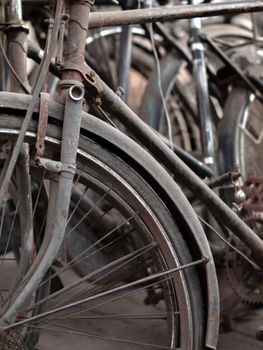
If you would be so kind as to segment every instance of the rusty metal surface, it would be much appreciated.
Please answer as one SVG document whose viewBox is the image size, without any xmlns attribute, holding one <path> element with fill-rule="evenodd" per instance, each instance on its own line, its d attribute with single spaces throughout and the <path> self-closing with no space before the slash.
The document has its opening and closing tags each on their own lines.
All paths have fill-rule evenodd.
<svg viewBox="0 0 263 350">
<path fill-rule="evenodd" d="M 208 242 L 200 223 L 189 204 L 174 181 L 162 167 L 144 150 L 125 135 L 112 127 L 91 115 L 82 112 L 82 122 L 81 126 L 84 133 L 89 132 L 96 137 L 105 139 L 123 154 L 128 158 L 134 159 L 137 165 L 147 170 L 147 177 L 152 184 L 158 184 L 157 189 L 159 196 L 168 200 L 170 210 L 178 215 L 181 219 L 180 224 L 183 230 L 193 257 L 200 255 L 213 258 Z M 219 323 L 219 296 L 217 278 L 214 261 L 211 259 L 208 263 L 204 265 L 204 279 L 201 286 L 205 300 L 207 310 L 206 319 L 206 343 L 209 348 L 215 349 L 217 344 Z M 4 110 L 15 107 L 23 115 L 28 108 L 32 97 L 19 94 L 0 92 L 0 104 Z M 50 101 L 49 115 L 62 123 L 63 113 L 63 106 L 53 101 Z M 34 112 L 38 113 L 39 103 L 36 103 Z"/>
<path fill-rule="evenodd" d="M 211 189 L 217 187 L 222 186 L 228 183 L 231 183 L 239 178 L 241 175 L 239 171 L 235 171 L 227 173 L 226 173 L 219 176 L 211 180 L 207 181 L 206 180 L 207 187 L 208 185 Z"/>
<path fill-rule="evenodd" d="M 230 249 L 226 252 L 225 261 L 225 269 L 229 284 L 234 294 L 239 298 L 240 302 L 248 305 L 255 306 L 263 305 L 263 296 L 261 288 L 263 281 L 263 274 L 262 270 L 258 271 L 254 269 L 239 255 L 234 251 Z M 248 257 L 252 254 L 243 246 L 238 246 L 244 251 Z"/>
<path fill-rule="evenodd" d="M 55 22 L 52 38 L 51 48 L 47 54 L 42 64 L 41 68 L 42 68 L 40 72 L 37 80 L 32 90 L 33 98 L 25 116 L 23 124 L 18 138 L 14 147 L 14 150 L 4 178 L 3 183 L 0 190 L 0 203 L 3 203 L 10 181 L 11 177 L 13 173 L 17 158 L 19 154 L 20 148 L 22 144 L 35 107 L 35 103 L 42 88 L 43 83 L 51 61 L 53 54 L 55 50 L 59 29 L 59 22 L 57 25 Z M 62 1 L 58 1 L 57 4 L 56 14 L 56 18 L 60 18 L 62 10 L 62 5 L 63 5 Z"/>
<path fill-rule="evenodd" d="M 31 180 L 29 166 L 29 145 L 23 142 L 21 149 L 18 159 L 16 170 L 17 180 L 17 187 L 18 199 L 20 203 L 23 203 L 23 205 L 19 206 L 20 219 L 21 245 L 21 258 L 19 263 L 19 267 L 18 278 L 24 278 L 34 259 L 34 247 L 33 206 L 31 187 Z"/>
<path fill-rule="evenodd" d="M 243 204 L 243 208 L 248 211 L 261 212 L 263 212 L 263 176 L 249 176 L 246 181 L 243 187 L 243 191 L 244 191 L 247 197 L 247 199 Z"/>
<path fill-rule="evenodd" d="M 74 86 L 67 88 L 66 95 L 60 159 L 62 166 L 62 170 L 58 177 L 58 183 L 53 179 L 51 183 L 56 187 L 50 193 L 50 198 L 44 236 L 44 241 L 47 237 L 51 237 L 47 244 L 42 244 L 37 257 L 30 268 L 32 273 L 30 279 L 25 280 L 21 283 L 12 297 L 12 302 L 8 308 L 2 313 L 0 323 L 2 327 L 12 324 L 16 318 L 19 310 L 21 310 L 31 293 L 40 283 L 56 256 L 64 237 L 68 214 L 73 179 L 79 138 L 84 91 L 82 87 L 72 84 Z M 54 19 L 49 21 L 49 25 L 52 26 L 52 33 L 50 36 L 50 47 L 47 47 L 47 51 L 39 70 L 39 77 L 37 77 L 33 90 L 33 94 L 22 128 L 17 139 L 13 154 L 8 167 L 0 194 L 3 200 L 7 190 L 23 140 L 33 113 L 33 109 L 37 98 L 42 89 L 46 74 L 52 58 L 54 54 L 59 34 L 61 16 L 64 5 L 64 0 L 56 1 L 53 9 L 55 13 Z M 82 23 L 75 23 L 69 29 L 69 43 L 67 47 L 67 58 L 76 59 L 83 58 L 85 51 L 85 42 L 80 47 L 77 39 L 73 44 L 73 33 L 76 38 L 82 37 L 84 31 L 86 40 L 87 31 L 82 27 Z M 77 11 L 83 10 L 82 16 L 88 18 L 90 6 L 89 1 L 83 0 L 70 3 L 70 16 L 72 12 L 72 20 L 77 20 Z M 50 210 L 50 202 L 54 204 Z"/>
<path fill-rule="evenodd" d="M 201 202 L 208 206 L 211 212 L 219 222 L 224 222 L 224 226 L 228 227 L 235 234 L 252 250 L 255 252 L 255 259 L 259 265 L 263 265 L 263 242 L 217 195 L 204 184 L 202 180 L 185 165 L 159 138 L 128 106 L 124 104 L 122 100 L 100 79 L 94 71 L 92 81 L 91 84 L 88 78 L 85 83 L 94 87 L 99 91 L 99 95 L 95 96 L 96 100 L 100 99 L 103 109 L 112 115 L 115 115 L 118 120 L 133 133 L 136 137 L 157 159 L 161 159 L 164 166 L 173 174 L 176 181 L 190 190 L 195 195 L 199 198 Z"/>
<path fill-rule="evenodd" d="M 15 0 L 11 0 L 9 4 L 7 17 L 8 21 L 8 25 L 5 31 L 7 36 L 8 48 L 8 55 L 10 62 L 21 82 L 27 87 L 29 86 L 27 75 L 27 42 L 26 44 L 27 39 L 28 29 L 23 25 L 22 18 L 22 9 L 20 1 Z M 23 88 L 14 75 L 10 71 L 10 90 L 16 92 L 24 92 Z"/>
<path fill-rule="evenodd" d="M 41 94 L 40 92 L 40 106 L 39 113 L 38 130 L 37 134 L 36 151 L 36 157 L 42 157 L 45 149 L 44 142 L 46 134 L 48 119 L 49 111 L 49 107 L 50 95 L 47 93 L 42 92 Z"/>
<path fill-rule="evenodd" d="M 165 166 L 174 173 L 178 181 L 189 188 L 194 193 L 201 197 L 202 201 L 210 207 L 216 217 L 224 220 L 226 225 L 246 243 L 256 253 L 257 259 L 262 264 L 263 248 L 262 241 L 231 212 L 210 190 L 173 155 L 145 125 L 140 122 L 135 114 L 126 106 L 120 102 L 120 98 L 104 84 L 94 72 L 84 65 L 85 41 L 88 29 L 87 24 L 87 16 L 92 1 L 79 1 L 71 3 L 71 17 L 69 25 L 69 33 L 65 59 L 65 67 L 62 74 L 62 79 L 67 81 L 65 88 L 69 81 L 84 82 L 87 90 L 94 99 L 96 104 L 100 105 L 106 110 L 118 116 L 120 121 L 133 131 L 136 135 L 152 153 L 162 160 Z M 256 1 L 252 3 L 248 2 L 213 5 L 192 6 L 188 9 L 184 6 L 168 9 L 149 9 L 134 13 L 129 11 L 111 14 L 97 14 L 91 15 L 91 27 L 108 25 L 152 22 L 160 20 L 171 20 L 177 18 L 188 18 L 227 13 L 233 9 L 237 12 L 246 12 L 254 10 L 263 10 L 263 1 Z M 206 288 L 207 308 L 207 325 L 206 344 L 208 348 L 215 349 L 217 341 L 219 316 L 218 288 L 213 260 L 209 260 L 205 267 L 207 284 Z M 40 116 L 37 146 L 39 154 L 43 156 L 45 135 L 48 113 L 48 96 L 42 96 L 40 103 Z M 66 214 L 68 199 L 63 195 L 67 192 L 68 184 L 72 179 L 60 188 L 61 197 L 56 210 L 59 214 L 55 221 L 58 230 L 62 230 L 61 223 L 66 218 Z M 196 234 L 195 220 L 187 218 L 185 223 L 192 220 L 188 226 L 192 232 L 192 238 L 194 245 L 198 247 L 200 251 L 212 255 L 205 236 Z M 66 110 L 67 122 L 71 127 L 66 130 L 68 134 L 66 138 L 74 141 L 71 132 L 73 127 L 74 119 L 70 120 L 70 115 L 76 116 L 80 115 L 82 104 L 75 108 L 71 100 L 67 102 Z M 72 157 L 76 149 L 72 154 L 72 149 L 67 148 L 62 155 L 62 162 L 69 163 L 68 156 Z M 96 129 L 96 132 L 100 131 L 99 137 L 101 137 L 101 129 Z M 68 172 L 64 171 L 64 175 L 68 178 Z M 123 143 L 128 142 L 124 138 Z M 31 115 L 33 110 L 31 105 Z M 75 130 L 75 135 L 79 132 Z M 76 85 L 77 90 L 80 87 Z"/>
<path fill-rule="evenodd" d="M 68 28 L 68 35 L 66 47 L 64 57 L 65 63 L 65 67 L 68 67 L 69 64 L 73 64 L 81 66 L 84 66 L 85 62 L 85 58 L 84 57 L 85 53 L 86 39 L 88 32 L 88 21 L 90 9 L 93 3 L 93 0 L 86 0 L 84 1 L 76 1 L 70 3 L 70 16 Z M 67 69 L 62 72 L 62 80 L 77 80 L 82 82 L 83 78 L 76 70 Z"/>
<path fill-rule="evenodd" d="M 165 7 L 146 9 L 121 11 L 101 12 L 90 13 L 89 28 L 91 29 L 128 24 L 138 24 L 163 21 L 172 21 L 178 19 L 184 19 L 198 17 L 205 17 L 238 13 L 258 11 L 263 11 L 263 1 L 244 1 L 240 2 L 236 2 L 194 5 L 188 6 L 188 5 Z"/>
<path fill-rule="evenodd" d="M 31 101 L 29 105 L 24 119 L 23 124 L 18 137 L 3 181 L 0 192 L 0 202 L 3 203 L 5 197 L 9 186 L 10 180 L 12 176 L 18 156 L 19 156 L 20 150 L 22 144 L 35 107 L 35 103 L 42 88 L 44 82 L 45 76 L 47 71 L 52 57 L 56 47 L 56 43 L 58 35 L 59 27 L 59 19 L 61 15 L 62 8 L 63 2 L 58 0 L 57 4 L 55 16 L 55 22 L 54 29 L 52 37 L 51 48 L 47 54 L 42 64 L 38 79 L 33 89 L 33 95 Z M 36 287 L 43 278 L 43 272 L 45 275 L 45 270 L 41 270 L 39 274 L 37 273 L 33 275 L 31 279 L 28 282 L 27 288 L 23 288 L 26 286 L 20 286 L 20 289 L 17 290 L 13 297 L 13 301 L 9 308 L 1 317 L 0 321 L 1 325 L 8 323 L 8 320 L 12 320 L 16 317 L 18 310 L 20 310 L 30 294 L 30 291 Z M 37 264 L 35 260 L 32 266 L 32 269 L 36 268 Z M 45 267 L 48 269 L 49 266 Z"/>
</svg>

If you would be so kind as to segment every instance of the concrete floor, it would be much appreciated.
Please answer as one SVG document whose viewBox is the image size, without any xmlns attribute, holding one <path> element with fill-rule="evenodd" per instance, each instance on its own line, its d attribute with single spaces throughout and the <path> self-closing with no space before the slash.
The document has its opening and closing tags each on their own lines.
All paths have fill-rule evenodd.
<svg viewBox="0 0 263 350">
<path fill-rule="evenodd" d="M 218 346 L 218 350 L 263 350 L 263 342 L 258 341 L 255 337 L 255 333 L 259 326 L 263 326 L 263 308 L 260 309 L 244 307 L 240 307 L 236 314 L 235 318 L 231 321 L 232 331 L 225 333 L 221 333 L 220 336 Z"/>
<path fill-rule="evenodd" d="M 255 337 L 255 333 L 259 326 L 263 326 L 263 308 L 253 308 L 239 305 L 235 311 L 230 323 L 232 330 L 226 333 L 221 333 L 220 336 L 217 350 L 263 350 L 263 342 L 259 342 Z M 45 350 L 62 350 L 59 344 L 63 343 L 63 350 L 68 350 L 76 349 L 76 339 L 77 337 L 78 349 L 83 350 L 106 350 L 117 349 L 114 342 L 110 345 L 101 341 L 95 337 L 91 338 L 76 336 L 76 338 L 71 335 L 66 336 L 55 331 L 52 336 L 46 337 L 43 332 L 38 349 Z M 149 321 L 146 325 L 142 323 L 137 329 L 138 334 L 138 339 L 142 339 L 142 334 L 145 341 L 151 343 L 153 334 L 156 339 L 162 339 L 162 323 L 153 322 L 149 328 Z M 138 297 L 128 300 L 122 303 L 122 309 L 118 311 L 123 315 L 127 312 L 126 308 L 132 306 L 128 303 L 132 303 L 135 311 L 139 309 L 142 314 L 144 311 L 143 301 Z M 103 326 L 103 322 L 90 323 L 92 333 L 98 334 Z M 115 324 L 120 334 L 127 334 L 127 325 L 125 321 Z M 10 284 L 12 280 L 12 269 L 5 274 L 5 279 L 1 278 L 1 284 L 5 283 Z M 162 306 L 160 302 L 151 312 L 162 312 Z M 128 344 L 123 344 L 122 350 L 131 350 L 135 348 Z M 77 329 L 79 325 L 77 320 L 75 320 Z M 67 273 L 67 279 L 72 278 Z M 159 344 L 156 340 L 155 344 Z M 98 315 L 100 314 L 98 309 Z"/>
</svg>

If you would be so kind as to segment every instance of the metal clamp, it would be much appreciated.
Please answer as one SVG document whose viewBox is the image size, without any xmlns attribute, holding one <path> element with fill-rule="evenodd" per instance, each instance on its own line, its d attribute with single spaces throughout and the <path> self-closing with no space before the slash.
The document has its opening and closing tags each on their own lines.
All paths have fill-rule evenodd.
<svg viewBox="0 0 263 350">
<path fill-rule="evenodd" d="M 83 66 L 69 62 L 63 69 L 63 71 L 68 70 L 72 71 L 70 70 L 76 71 L 82 75 L 83 79 L 83 83 L 85 87 L 86 91 L 90 92 L 90 96 L 95 96 L 95 99 L 99 98 L 103 89 L 99 76 L 88 66 L 87 65 Z"/>
<path fill-rule="evenodd" d="M 39 166 L 40 166 L 51 172 L 55 173 L 59 173 L 64 172 L 70 173 L 74 175 L 76 171 L 76 165 L 72 164 L 60 163 L 62 162 L 52 160 L 47 158 L 42 158 L 40 157 L 36 159 L 36 160 Z"/>
</svg>

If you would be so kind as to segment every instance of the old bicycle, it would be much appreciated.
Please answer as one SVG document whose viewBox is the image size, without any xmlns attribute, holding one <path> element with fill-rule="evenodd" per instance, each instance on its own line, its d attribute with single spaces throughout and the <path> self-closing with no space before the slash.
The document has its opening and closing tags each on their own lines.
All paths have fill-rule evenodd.
<svg viewBox="0 0 263 350">
<path fill-rule="evenodd" d="M 1 235 L 1 266 L 6 276 L 1 287 L 1 331 L 0 344 L 3 349 L 63 348 L 66 344 L 75 349 L 93 346 L 86 341 L 92 338 L 101 349 L 105 342 L 107 350 L 113 341 L 115 347 L 189 349 L 212 348 L 216 348 L 219 314 L 217 283 L 213 260 L 207 240 L 191 207 L 173 180 L 161 166 L 136 144 L 107 124 L 82 111 L 84 95 L 89 100 L 93 99 L 100 110 L 113 114 L 140 139 L 169 170 L 179 180 L 211 207 L 213 214 L 222 218 L 227 226 L 254 252 L 252 264 L 257 271 L 262 263 L 262 242 L 228 207 L 163 144 L 100 79 L 94 71 L 84 64 L 85 39 L 91 3 L 87 1 L 64 2 L 70 17 L 64 60 L 60 55 L 63 47 L 64 1 L 54 1 L 45 55 L 39 70 L 38 78 L 32 88 L 30 95 L 7 92 L 1 92 L 1 125 L 2 165 L 0 198 L 2 204 L 1 227 L 5 229 Z M 10 1 L 10 15 L 6 31 L 9 44 L 9 66 L 19 62 L 18 72 L 25 72 L 26 53 L 24 49 L 26 30 L 21 23 L 19 1 Z M 263 10 L 262 1 L 245 3 L 198 7 L 169 9 L 169 16 L 200 16 L 210 10 L 213 14 L 230 11 Z M 51 101 L 43 86 L 57 40 L 59 44 L 56 63 L 61 70 L 60 103 Z M 22 90 L 28 92 L 27 81 L 19 74 L 12 72 L 12 91 Z M 163 16 L 167 10 L 140 11 L 144 22 L 157 15 Z M 100 12 L 90 17 L 90 26 L 100 25 L 108 22 Z M 127 15 L 134 22 L 134 12 L 125 11 L 117 21 L 127 21 Z M 139 319 L 147 323 L 148 334 L 141 326 Z M 120 327 L 126 319 L 128 333 Z M 153 339 L 153 328 L 161 333 Z"/>
</svg>

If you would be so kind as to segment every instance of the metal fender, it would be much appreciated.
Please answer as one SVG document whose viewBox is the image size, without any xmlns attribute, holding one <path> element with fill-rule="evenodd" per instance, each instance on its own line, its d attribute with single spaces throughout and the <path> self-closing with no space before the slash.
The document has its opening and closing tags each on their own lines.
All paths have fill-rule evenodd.
<svg viewBox="0 0 263 350">
<path fill-rule="evenodd" d="M 220 314 L 220 306 L 217 276 L 214 261 L 207 238 L 195 213 L 181 190 L 172 178 L 167 172 L 150 154 L 145 151 L 137 144 L 121 132 L 95 117 L 89 114 L 83 112 L 81 126 L 83 134 L 88 133 L 93 135 L 98 138 L 103 139 L 110 147 L 114 147 L 115 152 L 124 159 L 130 158 L 137 167 L 141 167 L 147 172 L 146 177 L 149 182 L 159 196 L 164 200 L 172 214 L 179 218 L 178 225 L 180 227 L 193 258 L 205 257 L 208 261 L 200 269 L 200 275 L 202 291 L 205 298 L 206 326 L 206 331 L 205 344 L 207 349 L 216 349 L 218 338 Z M 6 113 L 11 110 L 12 114 L 24 115 L 30 102 L 31 96 L 6 92 L 0 92 L 0 112 Z M 49 109 L 49 114 L 53 119 L 62 120 L 64 109 L 65 107 L 55 102 L 50 102 Z M 38 113 L 39 107 L 39 100 L 35 107 L 35 113 Z M 180 203 L 178 206 L 178 199 Z"/>
</svg>

